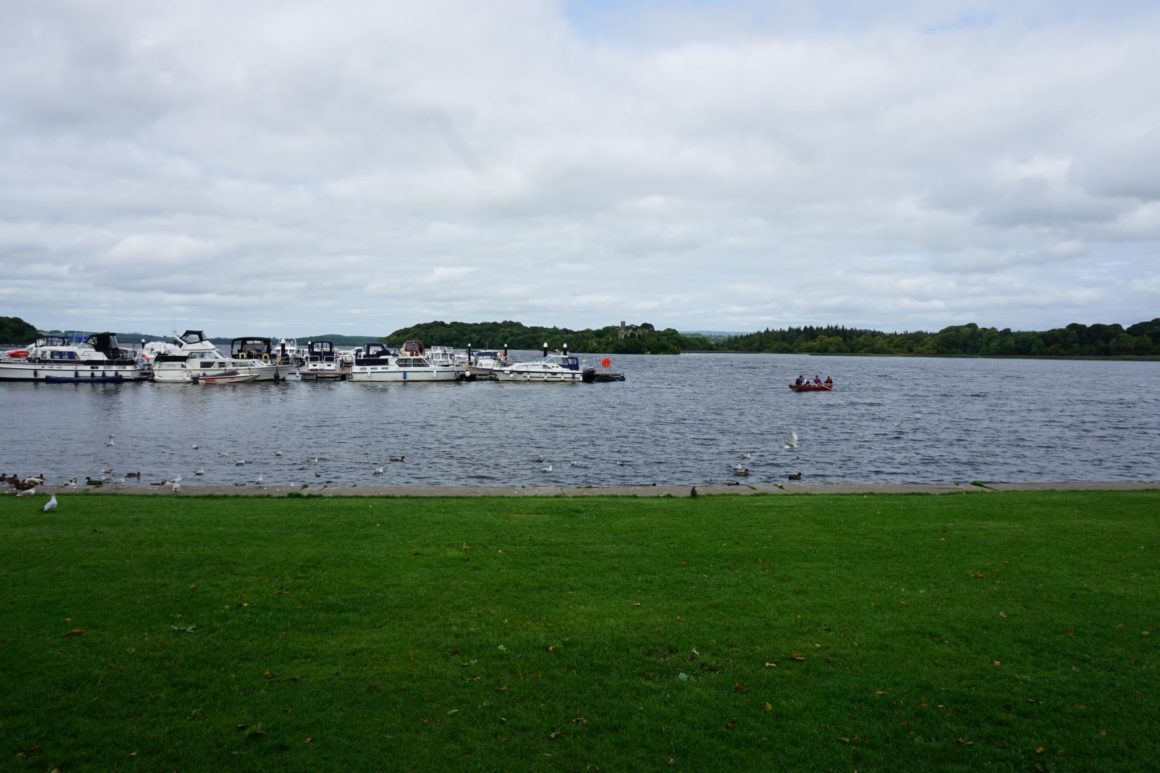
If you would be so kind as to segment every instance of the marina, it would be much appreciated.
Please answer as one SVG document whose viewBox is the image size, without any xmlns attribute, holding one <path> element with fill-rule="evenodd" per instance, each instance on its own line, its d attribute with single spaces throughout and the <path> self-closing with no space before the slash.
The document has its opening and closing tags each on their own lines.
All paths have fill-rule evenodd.
<svg viewBox="0 0 1160 773">
<path fill-rule="evenodd" d="M 621 355 L 614 364 L 628 380 L 596 386 L 515 387 L 504 381 L 458 381 L 421 385 L 290 378 L 205 389 L 142 381 L 64 384 L 12 381 L 1 388 L 5 407 L 21 429 L 6 431 L 0 472 L 25 476 L 43 473 L 51 484 L 89 479 L 109 490 L 154 490 L 176 478 L 247 494 L 267 489 L 356 491 L 399 487 L 518 488 L 653 486 L 838 487 L 851 485 L 1004 484 L 1049 481 L 1143 482 L 1160 480 L 1160 363 L 1111 361 L 818 357 L 799 355 L 686 354 L 675 356 Z M 820 395 L 797 395 L 784 385 L 805 371 L 831 373 L 842 388 Z M 1133 383 L 1134 390 L 1108 394 L 1104 384 Z M 512 361 L 533 361 L 541 352 L 512 351 Z"/>
</svg>

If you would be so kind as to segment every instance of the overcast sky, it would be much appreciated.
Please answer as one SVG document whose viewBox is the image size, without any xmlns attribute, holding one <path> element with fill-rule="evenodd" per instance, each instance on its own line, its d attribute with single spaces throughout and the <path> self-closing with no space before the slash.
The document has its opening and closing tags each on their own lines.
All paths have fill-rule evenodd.
<svg viewBox="0 0 1160 773">
<path fill-rule="evenodd" d="M 687 330 L 742 331 L 830 323 L 887 330 L 931 330 L 968 322 L 1023 330 L 1102 322 L 1128 324 L 1160 316 L 1160 9 L 1156 2 L 832 2 L 485 0 L 362 1 L 230 0 L 0 0 L 0 312 L 48 328 L 168 332 L 200 327 L 212 335 L 377 334 L 420 322 L 503 320 L 586 329 L 626 321 Z"/>
</svg>

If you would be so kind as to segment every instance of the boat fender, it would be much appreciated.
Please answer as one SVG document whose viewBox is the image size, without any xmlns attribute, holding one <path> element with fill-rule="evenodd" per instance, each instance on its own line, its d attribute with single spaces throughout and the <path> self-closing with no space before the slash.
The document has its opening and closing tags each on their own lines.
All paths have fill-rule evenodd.
<svg viewBox="0 0 1160 773">
<path fill-rule="evenodd" d="M 262 361 L 265 363 L 269 363 L 270 361 L 270 357 L 268 353 L 263 353 L 261 356 Z"/>
</svg>

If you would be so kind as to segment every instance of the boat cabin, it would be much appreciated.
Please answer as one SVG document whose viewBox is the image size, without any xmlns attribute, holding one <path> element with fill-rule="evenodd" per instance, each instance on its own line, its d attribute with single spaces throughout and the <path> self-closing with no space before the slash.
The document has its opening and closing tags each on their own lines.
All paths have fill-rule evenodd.
<svg viewBox="0 0 1160 773">
<path fill-rule="evenodd" d="M 354 362 L 355 365 L 387 365 L 391 356 L 397 356 L 397 353 L 381 342 L 368 342 L 356 350 Z"/>
<path fill-rule="evenodd" d="M 241 337 L 232 339 L 231 346 L 231 357 L 237 359 L 262 359 L 264 355 L 266 359 L 272 359 L 275 355 L 272 339 L 261 337 Z"/>
<path fill-rule="evenodd" d="M 329 341 L 313 341 L 308 343 L 307 354 L 307 360 L 311 362 L 336 362 L 336 351 L 333 342 Z"/>
</svg>

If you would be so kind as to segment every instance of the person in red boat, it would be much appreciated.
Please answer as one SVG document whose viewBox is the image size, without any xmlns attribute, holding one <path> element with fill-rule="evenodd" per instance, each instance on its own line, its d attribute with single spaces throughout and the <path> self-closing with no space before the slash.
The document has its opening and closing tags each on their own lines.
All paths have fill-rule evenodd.
<svg viewBox="0 0 1160 773">
<path fill-rule="evenodd" d="M 832 388 L 833 384 L 833 379 L 829 376 L 827 376 L 827 377 L 824 382 L 823 382 L 826 387 L 828 387 Z"/>
<path fill-rule="evenodd" d="M 816 385 L 821 385 L 822 383 L 820 376 L 816 374 L 814 378 L 813 383 Z"/>
</svg>

